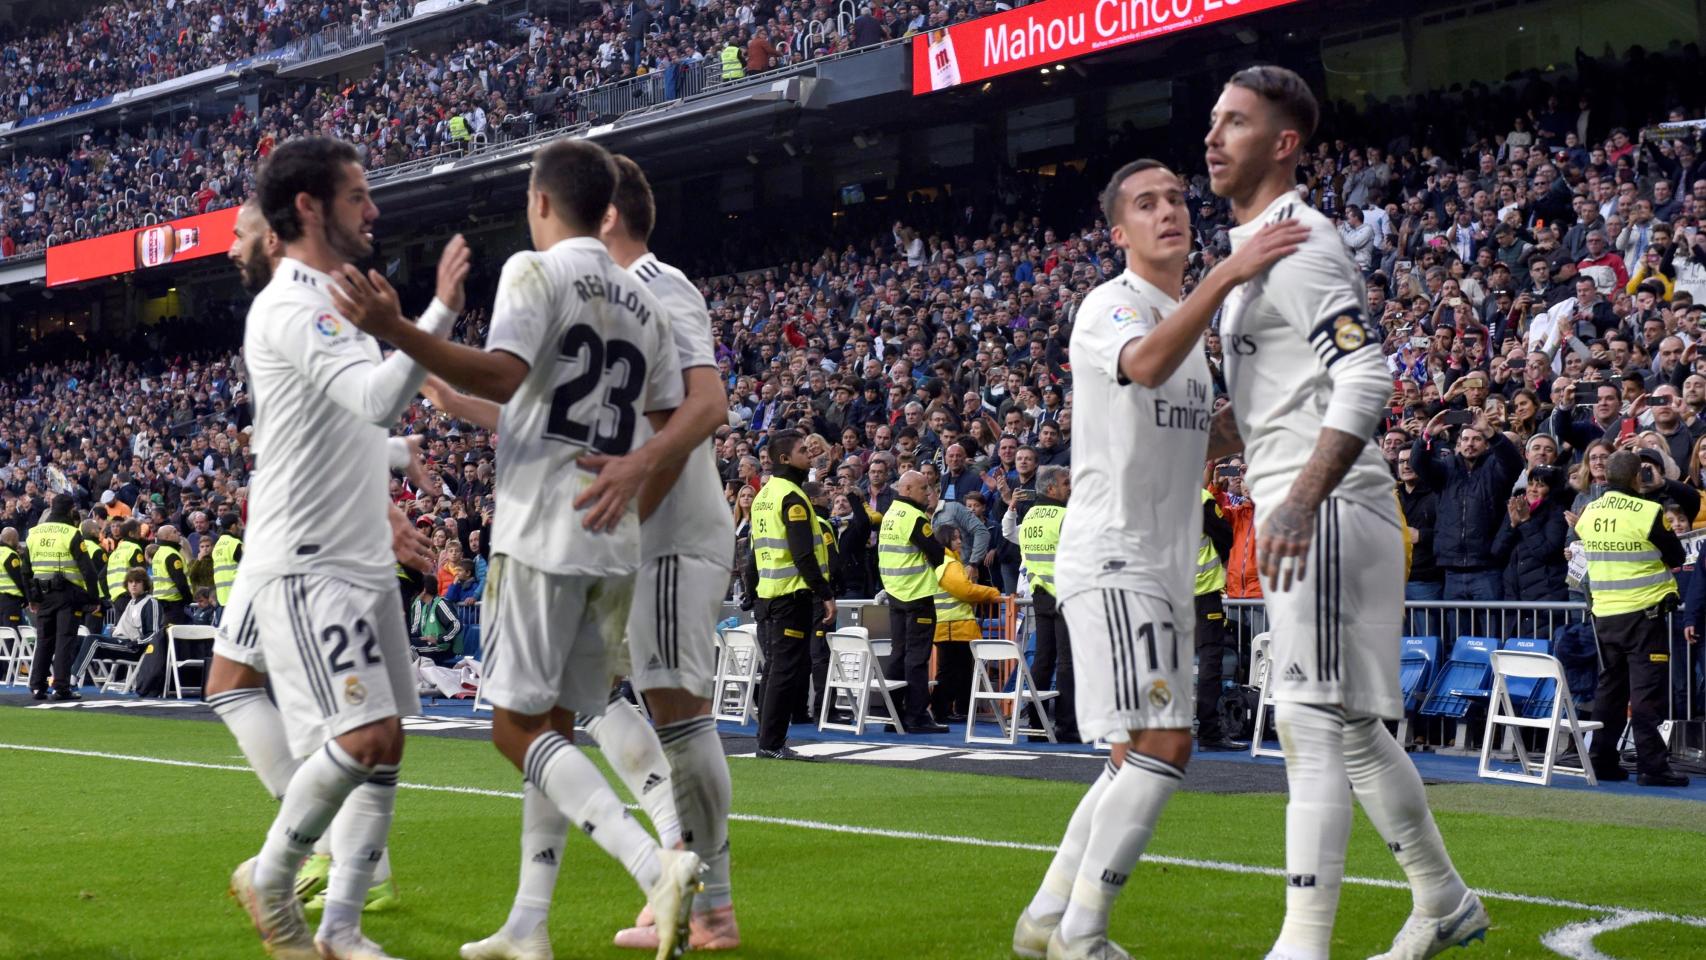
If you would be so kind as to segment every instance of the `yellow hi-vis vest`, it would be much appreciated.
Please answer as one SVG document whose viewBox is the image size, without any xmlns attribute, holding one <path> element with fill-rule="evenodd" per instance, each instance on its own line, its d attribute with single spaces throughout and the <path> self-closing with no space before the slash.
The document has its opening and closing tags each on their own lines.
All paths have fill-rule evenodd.
<svg viewBox="0 0 1706 960">
<path fill-rule="evenodd" d="M 813 552 L 821 570 L 827 577 L 828 555 L 821 527 L 802 488 L 795 483 L 780 476 L 772 476 L 755 497 L 752 508 L 752 541 L 758 578 L 758 596 L 767 600 L 810 589 L 799 570 L 789 549 L 782 505 L 785 498 L 791 494 L 798 495 L 807 516 L 792 519 L 810 519 L 817 534 L 814 538 Z"/>
<path fill-rule="evenodd" d="M 126 594 L 125 579 L 130 569 L 142 563 L 143 547 L 133 541 L 125 540 L 118 543 L 109 555 L 105 573 L 106 590 L 108 598 L 115 601 Z"/>
<path fill-rule="evenodd" d="M 958 561 L 950 554 L 946 554 L 943 563 L 936 568 L 935 573 L 938 584 L 935 600 L 936 618 L 938 624 L 960 621 L 968 621 L 977 619 L 973 605 L 959 599 L 940 586 L 945 576 L 949 563 Z"/>
<path fill-rule="evenodd" d="M 471 139 L 466 119 L 461 114 L 455 114 L 448 120 L 448 127 L 451 138 L 456 141 L 465 141 Z"/>
<path fill-rule="evenodd" d="M 910 602 L 932 597 L 937 591 L 936 577 L 923 551 L 910 541 L 919 519 L 925 519 L 924 535 L 931 536 L 931 528 L 924 512 L 897 497 L 885 514 L 880 528 L 878 548 L 878 566 L 883 588 L 889 596 L 900 602 Z"/>
<path fill-rule="evenodd" d="M 159 602 L 182 602 L 187 600 L 180 591 L 169 574 L 167 564 L 169 558 L 175 556 L 182 562 L 182 554 L 177 546 L 165 543 L 159 543 L 153 558 L 151 571 L 152 593 Z"/>
<path fill-rule="evenodd" d="M 79 534 L 78 528 L 69 524 L 54 522 L 42 522 L 31 530 L 27 539 L 27 543 L 33 577 L 38 580 L 47 580 L 56 575 L 62 575 L 70 582 L 80 588 L 87 589 L 82 572 L 75 560 L 71 545 L 74 537 Z"/>
<path fill-rule="evenodd" d="M 1033 590 L 1040 587 L 1058 599 L 1054 576 L 1056 557 L 1066 506 L 1051 504 L 1040 504 L 1030 507 L 1019 530 L 1019 536 L 1022 564 L 1029 574 Z"/>
<path fill-rule="evenodd" d="M 212 551 L 214 585 L 217 603 L 221 606 L 226 606 L 236 577 L 238 568 L 237 551 L 242 545 L 242 541 L 232 534 L 226 533 L 220 535 Z"/>
<path fill-rule="evenodd" d="M 1194 595 L 1201 596 L 1222 591 L 1227 583 L 1225 569 L 1214 549 L 1211 539 L 1205 534 L 1201 537 L 1197 559 Z M 1207 490 L 1202 490 L 1202 503 L 1212 503 L 1214 498 Z"/>
<path fill-rule="evenodd" d="M 740 79 L 744 78 L 744 69 L 739 57 L 739 50 L 734 45 L 726 45 L 720 52 L 720 58 L 722 66 L 722 80 L 727 81 Z"/>
<path fill-rule="evenodd" d="M 23 593 L 11 578 L 0 572 L 0 595 L 22 597 Z M 16 551 L 8 546 L 0 545 L 0 571 L 3 571 L 10 558 L 16 555 Z"/>
<path fill-rule="evenodd" d="M 1643 611 L 1678 593 L 1673 575 L 1648 537 L 1660 509 L 1657 503 L 1617 491 L 1608 491 L 1584 510 L 1574 527 L 1585 549 L 1593 615 L 1608 616 Z"/>
</svg>

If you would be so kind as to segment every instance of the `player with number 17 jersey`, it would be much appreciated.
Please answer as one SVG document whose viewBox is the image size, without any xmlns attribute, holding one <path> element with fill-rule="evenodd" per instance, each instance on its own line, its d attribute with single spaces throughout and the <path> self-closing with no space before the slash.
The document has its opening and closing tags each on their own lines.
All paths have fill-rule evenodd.
<svg viewBox="0 0 1706 960">
<path fill-rule="evenodd" d="M 587 451 L 622 456 L 644 438 L 642 423 L 645 413 L 673 409 L 682 399 L 680 368 L 666 312 L 645 285 L 616 264 L 596 237 L 563 240 L 545 251 L 516 253 L 505 265 L 499 283 L 486 350 L 510 352 L 529 365 L 529 373 L 499 416 L 500 447 L 491 549 L 543 572 L 562 575 L 614 576 L 634 573 L 641 557 L 638 514 L 632 508 L 613 534 L 595 534 L 583 529 L 581 514 L 569 505 L 594 476 L 575 465 Z"/>
</svg>

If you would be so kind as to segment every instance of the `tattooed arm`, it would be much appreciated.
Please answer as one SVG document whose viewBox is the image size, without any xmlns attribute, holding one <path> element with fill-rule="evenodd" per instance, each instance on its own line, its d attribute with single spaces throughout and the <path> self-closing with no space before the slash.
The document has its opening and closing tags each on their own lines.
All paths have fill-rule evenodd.
<svg viewBox="0 0 1706 960">
<path fill-rule="evenodd" d="M 1344 477 L 1367 444 L 1367 439 L 1326 426 L 1320 433 L 1314 451 L 1291 488 L 1288 498 L 1269 514 L 1258 536 L 1257 553 L 1260 575 L 1270 588 L 1288 592 L 1293 581 L 1304 577 L 1316 510 Z M 1286 569 L 1281 562 L 1287 557 L 1296 559 L 1295 569 Z"/>
</svg>

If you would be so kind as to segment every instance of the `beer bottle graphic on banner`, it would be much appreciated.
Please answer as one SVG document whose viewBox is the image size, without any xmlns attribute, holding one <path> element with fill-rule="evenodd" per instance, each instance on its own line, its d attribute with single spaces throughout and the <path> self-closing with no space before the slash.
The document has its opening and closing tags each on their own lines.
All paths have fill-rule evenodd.
<svg viewBox="0 0 1706 960">
<path fill-rule="evenodd" d="M 160 224 L 138 231 L 135 236 L 136 268 L 143 269 L 154 267 L 171 262 L 176 256 L 196 247 L 199 242 L 199 228 L 175 228 L 168 224 Z"/>
<path fill-rule="evenodd" d="M 928 55 L 931 69 L 932 90 L 943 90 L 961 83 L 960 73 L 952 37 L 947 29 L 938 29 L 930 32 L 929 37 Z"/>
</svg>

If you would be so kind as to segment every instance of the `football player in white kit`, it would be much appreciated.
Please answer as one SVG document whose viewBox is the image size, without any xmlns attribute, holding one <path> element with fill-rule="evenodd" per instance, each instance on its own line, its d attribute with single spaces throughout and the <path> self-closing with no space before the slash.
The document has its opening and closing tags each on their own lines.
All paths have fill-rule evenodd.
<svg viewBox="0 0 1706 960">
<path fill-rule="evenodd" d="M 695 898 L 690 939 L 692 950 L 731 950 L 741 943 L 731 900 L 727 822 L 732 800 L 727 765 L 710 711 L 715 667 L 715 623 L 731 573 L 734 533 L 708 440 L 727 419 L 727 397 L 717 373 L 708 310 L 698 289 L 677 269 L 661 262 L 647 247 L 656 214 L 647 178 L 633 160 L 617 155 L 619 183 L 600 235 L 613 258 L 654 292 L 670 316 L 674 347 L 680 359 L 685 397 L 664 428 L 635 451 L 619 459 L 587 454 L 580 463 L 601 469 L 599 479 L 581 494 L 580 503 L 594 505 L 585 522 L 596 525 L 604 519 L 597 507 L 613 507 L 616 520 L 635 493 L 640 497 L 641 565 L 627 627 L 629 668 L 618 668 L 646 698 L 656 731 L 630 702 L 614 693 L 604 713 L 586 724 L 606 758 L 653 822 L 664 848 L 684 843 L 708 865 L 702 893 Z M 561 861 L 539 854 L 562 843 L 569 824 L 551 809 L 537 804 L 524 812 L 539 821 L 523 824 L 522 877 L 516 898 L 548 905 Z M 495 403 L 455 392 L 430 377 L 426 390 L 440 410 L 495 431 L 500 408 Z M 648 908 L 632 928 L 617 933 L 617 946 L 656 950 L 658 933 Z"/>
<path fill-rule="evenodd" d="M 1415 906 L 1384 958 L 1418 960 L 1483 936 L 1489 924 L 1484 908 L 1455 871 L 1432 817 L 1418 772 L 1382 723 L 1404 715 L 1398 682 L 1406 536 L 1391 477 L 1371 440 L 1392 387 L 1381 353 L 1382 331 L 1365 313 L 1363 280 L 1328 219 L 1302 202 L 1295 191 L 1297 163 L 1317 123 L 1318 105 L 1303 79 L 1285 68 L 1258 65 L 1233 75 L 1215 106 L 1205 143 L 1212 190 L 1230 201 L 1239 226 L 1230 233 L 1235 253 L 1269 221 L 1295 218 L 1312 229 L 1303 247 L 1228 298 L 1221 327 L 1232 408 L 1247 451 L 1247 482 L 1257 509 L 1257 556 L 1273 638 L 1271 687 L 1287 770 L 1287 914 L 1270 959 L 1327 960 L 1345 861 L 1354 794 L 1410 880 Z"/>
<path fill-rule="evenodd" d="M 1073 467 L 1073 501 L 1062 529 L 1056 580 L 1073 641 L 1078 730 L 1086 741 L 1105 737 L 1114 747 L 1108 765 L 1076 809 L 1042 885 L 1016 925 L 1012 949 L 1020 956 L 1053 960 L 1116 960 L 1130 955 L 1107 938 L 1109 910 L 1146 845 L 1166 802 L 1182 780 L 1191 749 L 1195 556 L 1201 534 L 1200 481 L 1205 455 L 1223 455 L 1211 441 L 1213 385 L 1202 340 L 1214 313 L 1234 286 L 1296 248 L 1304 231 L 1293 223 L 1280 224 L 1214 269 L 1182 304 L 1177 301 L 1192 245 L 1189 212 L 1179 177 L 1157 160 L 1138 160 L 1117 170 L 1101 197 L 1113 242 L 1126 251 L 1127 269 L 1087 295 L 1075 319 L 1069 345 L 1076 408 L 1098 412 L 1080 421 Z"/>
<path fill-rule="evenodd" d="M 250 496 L 249 533 L 242 570 L 250 621 L 255 625 L 294 757 L 299 758 L 262 851 L 233 872 L 232 888 L 274 957 L 385 960 L 385 952 L 361 934 L 360 913 L 391 824 L 403 737 L 400 717 L 420 709 L 405 625 L 394 593 L 391 536 L 386 521 L 387 432 L 421 384 L 426 372 L 402 354 L 382 360 L 377 344 L 341 317 L 329 295 L 332 271 L 371 253 L 371 229 L 377 213 L 355 148 L 327 137 L 305 137 L 283 143 L 260 170 L 257 191 L 263 214 L 284 248 L 276 273 L 251 306 L 243 347 L 254 399 L 255 435 L 259 458 Z M 333 868 L 321 927 L 310 936 L 293 888 L 297 866 L 339 813 L 332 835 Z M 448 333 L 456 315 L 449 305 L 435 303 L 422 319 L 421 335 L 436 339 Z"/>
<path fill-rule="evenodd" d="M 618 175 L 609 154 L 590 141 L 561 139 L 535 152 L 527 209 L 534 250 L 514 254 L 503 268 L 484 351 L 418 335 L 385 300 L 384 280 L 345 271 L 351 319 L 410 354 L 455 388 L 502 405 L 492 557 L 483 604 L 486 610 L 484 695 L 494 704 L 493 744 L 525 774 L 523 829 L 540 828 L 543 850 L 556 859 L 569 823 L 576 824 L 633 875 L 659 922 L 659 960 L 685 948 L 688 917 L 704 864 L 695 853 L 661 847 L 630 815 L 600 772 L 572 743 L 574 715 L 597 717 L 606 707 L 611 661 L 607 644 L 621 639 L 640 562 L 639 518 L 631 507 L 622 507 L 614 532 L 591 532 L 583 526 L 583 512 L 560 507 L 594 479 L 578 461 L 589 454 L 626 455 L 639 439 L 642 417 L 661 428 L 682 398 L 681 376 L 666 311 L 642 283 L 617 265 L 596 235 L 610 205 Z M 549 960 L 548 887 L 537 900 L 523 890 L 500 932 L 460 950 L 467 960 Z M 527 808 L 555 806 L 558 816 Z"/>
<path fill-rule="evenodd" d="M 266 666 L 249 600 L 253 581 L 240 566 L 216 634 L 204 699 L 226 725 L 262 783 L 274 797 L 280 799 L 299 762 L 290 749 L 282 715 L 266 691 Z M 253 197 L 241 206 L 233 228 L 234 238 L 228 256 L 239 269 L 244 288 L 256 295 L 271 281 L 278 260 L 284 255 L 282 245 L 267 225 L 258 201 Z M 398 562 L 431 571 L 430 542 L 393 503 L 388 510 L 394 556 Z M 323 892 L 328 876 L 332 830 L 315 844 L 314 855 L 297 875 L 295 891 L 304 901 Z M 366 911 L 389 909 L 397 904 L 397 890 L 389 872 L 388 856 L 381 857 L 365 901 Z M 403 438 L 393 437 L 387 443 L 392 470 L 408 470 L 414 483 L 424 481 L 416 448 Z M 440 276 L 439 300 L 457 309 L 461 302 L 460 276 L 466 272 L 466 256 L 440 264 L 460 270 L 460 274 Z M 340 811 L 340 817 L 353 815 L 355 811 Z"/>
</svg>

